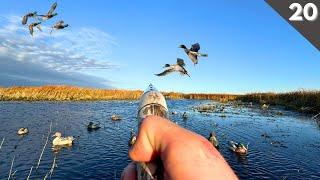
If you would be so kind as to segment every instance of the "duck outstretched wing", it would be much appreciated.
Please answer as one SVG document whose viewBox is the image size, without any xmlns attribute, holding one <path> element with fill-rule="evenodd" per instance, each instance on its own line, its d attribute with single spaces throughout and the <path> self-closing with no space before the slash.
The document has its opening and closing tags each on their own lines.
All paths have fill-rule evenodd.
<svg viewBox="0 0 320 180">
<path fill-rule="evenodd" d="M 174 71 L 172 70 L 174 69 L 168 69 L 158 74 L 154 74 L 157 76 L 164 76 Z"/>
<path fill-rule="evenodd" d="M 23 16 L 22 21 L 22 25 L 25 25 L 27 23 L 28 19 L 28 15 L 24 15 L 26 16 Z"/>
<path fill-rule="evenodd" d="M 33 36 L 33 31 L 34 33 L 33 26 L 34 25 L 29 25 L 29 31 L 32 36 Z"/>
<path fill-rule="evenodd" d="M 180 58 L 177 58 L 177 63 L 178 65 L 183 67 L 184 66 L 185 66 L 184 60 Z"/>
<path fill-rule="evenodd" d="M 57 6 L 57 2 L 56 2 L 53 4 L 52 5 L 48 13 L 48 15 L 51 15 L 53 13 Z"/>
<path fill-rule="evenodd" d="M 196 43 L 192 45 L 190 49 L 190 51 L 197 52 L 200 50 L 200 44 L 198 43 Z"/>
</svg>

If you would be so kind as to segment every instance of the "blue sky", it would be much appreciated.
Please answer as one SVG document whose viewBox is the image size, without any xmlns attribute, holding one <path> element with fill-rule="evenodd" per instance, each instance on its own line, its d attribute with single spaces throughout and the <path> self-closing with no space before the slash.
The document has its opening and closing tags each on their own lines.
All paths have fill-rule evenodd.
<svg viewBox="0 0 320 180">
<path fill-rule="evenodd" d="M 225 1 L 174 1 L 170 0 L 156 1 L 97 1 L 66 1 L 58 0 L 58 6 L 56 10 L 59 15 L 50 21 L 43 23 L 44 32 L 37 32 L 33 39 L 28 33 L 27 28 L 22 26 L 20 20 L 24 13 L 30 11 L 47 12 L 53 1 L 28 0 L 30 1 L 12 0 L 0 2 L 0 86 L 21 85 L 67 84 L 93 87 L 131 89 L 145 89 L 149 83 L 155 84 L 157 88 L 166 91 L 232 93 L 262 92 L 271 91 L 281 92 L 303 89 L 320 89 L 320 52 L 312 45 L 262 0 L 237 1 L 233 0 Z M 152 74 L 162 72 L 162 66 L 167 63 L 175 63 L 177 57 L 184 58 L 191 78 L 174 74 L 160 78 Z M 197 66 L 194 66 L 181 49 L 177 48 L 180 44 L 190 45 L 196 42 L 200 43 L 202 52 L 209 54 L 208 58 L 202 58 Z M 71 26 L 63 31 L 54 32 L 52 36 L 48 35 L 49 27 L 61 18 Z"/>
</svg>

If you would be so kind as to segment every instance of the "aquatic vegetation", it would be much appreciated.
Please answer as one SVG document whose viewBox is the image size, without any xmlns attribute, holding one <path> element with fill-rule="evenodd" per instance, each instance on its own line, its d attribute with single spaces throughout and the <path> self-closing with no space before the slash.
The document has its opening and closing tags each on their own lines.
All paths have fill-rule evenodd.
<svg viewBox="0 0 320 180">
<path fill-rule="evenodd" d="M 301 112 L 306 113 L 316 114 L 320 112 L 320 91 L 307 91 L 303 90 L 301 91 L 282 93 L 255 93 L 243 95 L 240 95 L 236 98 L 244 102 L 250 102 L 262 104 L 279 105 L 286 107 L 287 109 L 294 110 Z"/>
</svg>

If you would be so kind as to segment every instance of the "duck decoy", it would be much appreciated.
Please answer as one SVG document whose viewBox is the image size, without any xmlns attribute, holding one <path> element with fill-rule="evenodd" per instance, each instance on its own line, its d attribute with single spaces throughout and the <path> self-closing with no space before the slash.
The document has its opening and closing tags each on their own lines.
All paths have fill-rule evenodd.
<svg viewBox="0 0 320 180">
<path fill-rule="evenodd" d="M 184 112 L 182 116 L 182 117 L 185 121 L 188 117 L 188 116 L 186 112 Z"/>
<path fill-rule="evenodd" d="M 172 115 L 176 115 L 177 113 L 177 111 L 172 111 L 171 113 Z"/>
<path fill-rule="evenodd" d="M 59 14 L 56 13 L 53 13 L 55 10 L 57 6 L 57 2 L 56 2 L 53 4 L 52 5 L 50 9 L 47 14 L 43 15 L 37 15 L 43 17 L 41 19 L 42 21 L 46 21 L 46 20 L 50 19 L 55 16 Z"/>
<path fill-rule="evenodd" d="M 54 147 L 55 146 L 59 146 L 70 145 L 68 146 L 72 145 L 72 144 L 74 140 L 73 136 L 63 137 L 61 137 L 61 133 L 60 132 L 56 132 L 53 136 L 54 138 L 55 136 L 55 138 L 52 143 Z"/>
<path fill-rule="evenodd" d="M 205 57 L 209 56 L 207 54 L 203 54 L 198 52 L 200 49 L 200 44 L 198 43 L 196 43 L 192 45 L 190 49 L 189 49 L 184 45 L 183 44 L 178 47 L 184 49 L 185 52 L 192 61 L 194 64 L 194 65 L 198 64 L 198 57 L 200 56 Z"/>
<path fill-rule="evenodd" d="M 135 144 L 137 138 L 132 128 L 131 130 L 130 139 L 128 143 L 128 146 L 131 147 Z"/>
<path fill-rule="evenodd" d="M 267 110 L 269 107 L 269 105 L 265 104 L 264 104 L 260 107 L 264 110 Z"/>
<path fill-rule="evenodd" d="M 29 133 L 27 132 L 29 132 L 27 128 L 20 128 L 17 133 L 19 135 L 25 135 Z"/>
<path fill-rule="evenodd" d="M 63 29 L 69 26 L 68 24 L 64 24 L 64 21 L 60 20 L 62 21 L 58 21 L 54 26 L 52 26 L 51 32 L 50 30 L 50 35 L 52 33 L 54 29 L 57 30 Z"/>
<path fill-rule="evenodd" d="M 246 147 L 245 145 L 241 143 L 237 143 L 233 141 L 231 141 L 229 142 L 230 146 L 230 150 L 238 154 L 243 155 L 247 154 L 248 148 L 248 144 Z"/>
<path fill-rule="evenodd" d="M 88 126 L 87 124 L 87 129 L 90 130 L 96 130 L 100 128 L 101 128 L 100 123 L 97 123 L 89 122 Z"/>
<path fill-rule="evenodd" d="M 41 27 L 40 26 L 41 22 L 37 22 L 35 23 L 31 23 L 29 26 L 29 31 L 32 37 L 34 32 L 34 27 L 35 27 L 41 31 L 42 31 Z"/>
<path fill-rule="evenodd" d="M 185 64 L 183 59 L 177 58 L 177 64 L 169 65 L 171 64 L 164 64 L 166 65 L 162 68 L 166 68 L 166 70 L 161 73 L 157 74 L 154 75 L 158 76 L 164 76 L 170 73 L 175 72 L 180 72 L 181 75 L 188 75 L 190 78 L 190 76 L 185 68 L 184 69 Z"/>
<path fill-rule="evenodd" d="M 111 120 L 116 121 L 122 120 L 121 119 L 121 117 L 117 115 L 112 115 L 111 118 Z"/>
<path fill-rule="evenodd" d="M 219 146 L 219 142 L 216 137 L 216 134 L 213 132 L 211 132 L 209 138 L 208 139 L 212 144 L 214 147 L 218 148 Z"/>
<path fill-rule="evenodd" d="M 38 18 L 37 12 L 35 11 L 33 12 L 27 13 L 27 14 L 23 16 L 22 21 L 22 25 L 26 25 L 28 20 L 28 18 L 32 17 L 36 19 Z"/>
</svg>

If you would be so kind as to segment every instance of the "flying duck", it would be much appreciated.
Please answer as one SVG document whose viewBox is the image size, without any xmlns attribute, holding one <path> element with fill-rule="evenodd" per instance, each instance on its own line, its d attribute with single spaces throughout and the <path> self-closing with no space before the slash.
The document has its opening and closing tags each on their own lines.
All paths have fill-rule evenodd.
<svg viewBox="0 0 320 180">
<path fill-rule="evenodd" d="M 73 136 L 63 137 L 61 137 L 61 133 L 60 132 L 56 132 L 53 136 L 54 138 L 55 136 L 55 138 L 52 143 L 53 143 L 53 146 L 59 146 L 72 145 L 72 144 L 74 140 Z"/>
<path fill-rule="evenodd" d="M 52 18 L 53 17 L 59 14 L 55 13 L 53 13 L 57 6 L 57 2 L 56 2 L 53 4 L 52 5 L 50 9 L 46 15 L 38 15 L 42 17 L 41 19 L 44 21 L 45 21 Z"/>
<path fill-rule="evenodd" d="M 25 135 L 29 133 L 27 132 L 29 132 L 27 128 L 20 128 L 17 133 L 19 135 Z"/>
<path fill-rule="evenodd" d="M 178 47 L 184 49 L 185 52 L 192 61 L 194 64 L 195 66 L 198 62 L 198 57 L 200 56 L 205 57 L 209 56 L 207 54 L 203 54 L 198 52 L 200 49 L 200 44 L 199 43 L 193 44 L 189 50 L 184 44 L 183 46 L 183 44 Z"/>
<path fill-rule="evenodd" d="M 37 22 L 35 23 L 31 23 L 29 26 L 29 31 L 32 37 L 34 32 L 34 27 L 38 28 L 41 32 L 42 30 L 40 26 L 41 22 Z"/>
<path fill-rule="evenodd" d="M 51 34 L 55 28 L 57 30 L 63 29 L 69 26 L 68 24 L 64 24 L 64 21 L 60 20 L 62 21 L 58 21 L 53 27 L 52 25 L 52 29 L 50 33 Z"/>
<path fill-rule="evenodd" d="M 26 25 L 28 20 L 28 18 L 33 17 L 33 18 L 37 18 L 38 16 L 36 10 L 35 12 L 27 13 L 27 14 L 23 16 L 22 21 L 22 25 Z"/>
<path fill-rule="evenodd" d="M 154 75 L 158 76 L 164 76 L 168 74 L 177 71 L 175 72 L 180 72 L 181 75 L 188 75 L 190 77 L 186 69 L 184 68 L 185 64 L 183 59 L 177 58 L 177 64 L 169 65 L 171 64 L 164 64 L 166 65 L 162 68 L 166 68 L 166 70 L 161 73 L 157 74 Z"/>
</svg>

